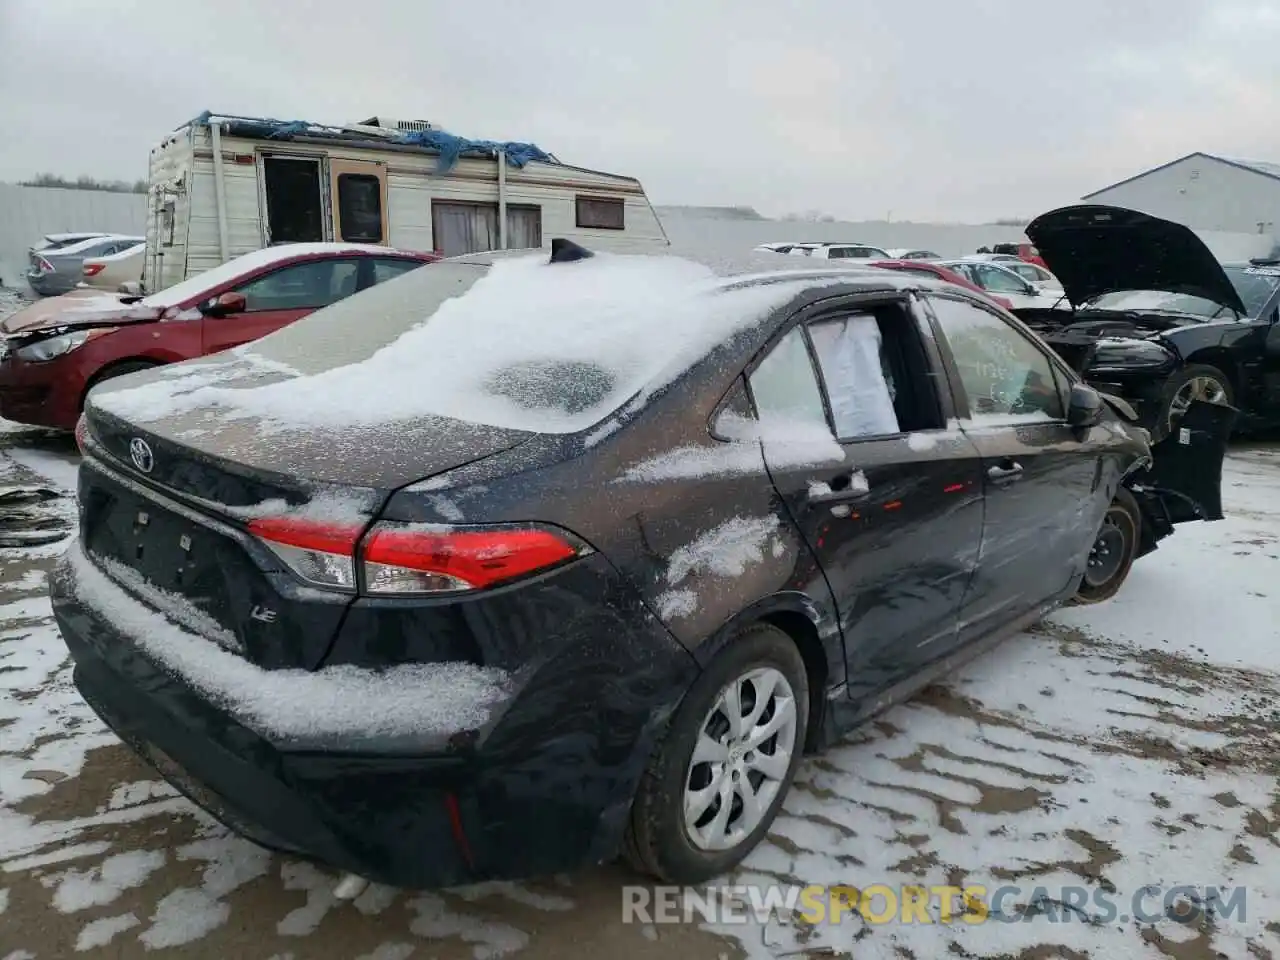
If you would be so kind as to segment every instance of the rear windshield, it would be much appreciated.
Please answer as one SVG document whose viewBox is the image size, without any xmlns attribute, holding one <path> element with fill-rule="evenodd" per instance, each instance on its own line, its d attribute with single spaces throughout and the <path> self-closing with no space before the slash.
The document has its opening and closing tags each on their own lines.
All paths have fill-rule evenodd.
<svg viewBox="0 0 1280 960">
<path fill-rule="evenodd" d="M 598 256 L 577 263 L 549 264 L 542 255 L 501 260 L 492 266 L 446 261 L 431 264 L 332 305 L 236 351 L 237 361 L 251 370 L 291 370 L 294 378 L 244 387 L 208 379 L 211 369 L 191 368 L 188 382 L 168 381 L 174 396 L 147 398 L 163 409 L 216 407 L 222 417 L 247 416 L 291 426 L 336 426 L 401 422 L 432 415 L 532 432 L 567 433 L 589 428 L 638 395 L 656 391 L 734 335 L 755 325 L 816 282 L 812 278 L 726 287 L 708 267 L 671 256 Z"/>
</svg>

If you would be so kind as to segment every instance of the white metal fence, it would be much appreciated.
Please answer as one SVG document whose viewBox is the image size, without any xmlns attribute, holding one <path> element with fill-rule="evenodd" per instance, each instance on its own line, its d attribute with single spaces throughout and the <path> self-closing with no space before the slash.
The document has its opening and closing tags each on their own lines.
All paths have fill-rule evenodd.
<svg viewBox="0 0 1280 960">
<path fill-rule="evenodd" d="M 61 232 L 97 231 L 143 235 L 145 226 L 146 199 L 144 195 L 101 191 L 34 187 L 0 184 L 0 284 L 15 287 L 25 286 L 24 276 L 28 262 L 27 250 L 46 234 Z"/>
</svg>

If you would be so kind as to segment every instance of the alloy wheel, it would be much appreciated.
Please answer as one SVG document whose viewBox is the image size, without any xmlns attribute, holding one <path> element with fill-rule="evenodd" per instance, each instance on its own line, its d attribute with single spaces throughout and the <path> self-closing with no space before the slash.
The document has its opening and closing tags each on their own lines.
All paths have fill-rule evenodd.
<svg viewBox="0 0 1280 960">
<path fill-rule="evenodd" d="M 722 690 L 702 723 L 686 777 L 683 803 L 685 826 L 690 842 L 702 851 L 722 851 L 735 847 L 753 833 L 766 816 L 787 777 L 797 745 L 796 695 L 783 673 L 772 667 L 757 667 L 735 678 Z"/>
<path fill-rule="evenodd" d="M 1201 401 L 1216 404 L 1226 404 L 1228 400 L 1225 386 L 1213 376 L 1194 376 L 1181 385 L 1171 400 L 1169 410 L 1169 424 L 1170 430 L 1177 425 L 1193 401 Z"/>
</svg>

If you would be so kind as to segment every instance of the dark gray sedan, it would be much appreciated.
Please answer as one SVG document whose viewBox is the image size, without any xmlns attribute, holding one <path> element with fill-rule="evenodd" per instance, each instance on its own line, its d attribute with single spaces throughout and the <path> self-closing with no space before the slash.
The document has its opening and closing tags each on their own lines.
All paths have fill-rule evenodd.
<svg viewBox="0 0 1280 960">
<path fill-rule="evenodd" d="M 106 235 L 86 239 L 60 247 L 37 250 L 30 253 L 30 264 L 25 278 L 33 291 L 40 296 L 54 296 L 64 294 L 75 288 L 82 278 L 82 264 L 85 259 L 105 256 L 123 251 L 145 241 L 145 237 L 116 235 Z"/>
</svg>

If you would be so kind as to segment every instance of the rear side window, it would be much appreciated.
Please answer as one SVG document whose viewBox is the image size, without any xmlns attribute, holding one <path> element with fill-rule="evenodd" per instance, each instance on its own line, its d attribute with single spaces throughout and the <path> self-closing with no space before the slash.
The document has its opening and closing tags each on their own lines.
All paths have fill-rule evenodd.
<svg viewBox="0 0 1280 960">
<path fill-rule="evenodd" d="M 1066 417 L 1062 389 L 1053 365 L 1045 354 L 1025 336 L 1000 317 L 969 303 L 942 297 L 931 297 L 930 303 L 954 359 L 973 420 L 980 423 L 985 419 L 1057 420 Z"/>
<path fill-rule="evenodd" d="M 339 217 L 341 228 L 341 240 L 349 242 L 379 243 L 382 238 L 382 211 L 381 182 L 378 177 L 365 174 L 342 173 L 337 178 Z"/>
<path fill-rule="evenodd" d="M 783 337 L 749 376 L 748 383 L 758 416 L 761 421 L 777 420 L 827 426 L 823 401 L 802 328 L 795 328 Z"/>
<path fill-rule="evenodd" d="M 898 434 L 900 429 L 894 405 L 898 379 L 884 350 L 878 320 L 872 313 L 859 313 L 814 323 L 809 328 L 815 350 L 826 386 L 836 433 L 839 438 L 857 438 Z"/>
</svg>

